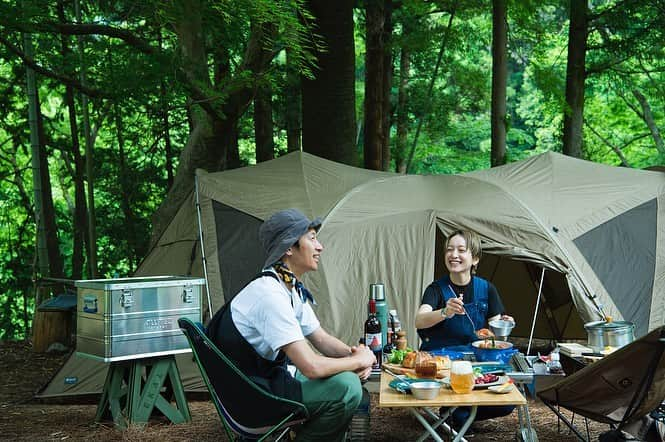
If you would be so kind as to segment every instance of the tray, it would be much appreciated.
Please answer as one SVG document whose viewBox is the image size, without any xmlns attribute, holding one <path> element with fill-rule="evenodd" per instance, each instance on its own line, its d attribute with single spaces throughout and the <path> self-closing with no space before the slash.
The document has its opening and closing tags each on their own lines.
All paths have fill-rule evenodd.
<svg viewBox="0 0 665 442">
<path fill-rule="evenodd" d="M 394 373 L 400 375 L 405 375 L 411 378 L 419 378 L 416 374 L 414 369 L 402 367 L 401 365 L 397 364 L 387 363 L 383 363 L 383 367 L 384 367 Z M 441 379 L 448 375 L 449 369 L 438 370 L 436 377 L 437 379 Z"/>
</svg>

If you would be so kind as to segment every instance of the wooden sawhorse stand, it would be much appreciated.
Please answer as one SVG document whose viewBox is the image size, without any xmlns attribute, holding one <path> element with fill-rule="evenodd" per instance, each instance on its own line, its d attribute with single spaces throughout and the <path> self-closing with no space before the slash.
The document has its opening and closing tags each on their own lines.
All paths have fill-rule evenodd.
<svg viewBox="0 0 665 442">
<path fill-rule="evenodd" d="M 108 410 L 117 427 L 124 428 L 134 424 L 142 425 L 147 423 L 155 408 L 173 423 L 182 423 L 192 420 L 174 356 L 169 355 L 160 357 L 111 362 L 95 417 L 96 422 L 100 422 Z M 175 400 L 175 407 L 170 400 L 171 393 Z"/>
</svg>

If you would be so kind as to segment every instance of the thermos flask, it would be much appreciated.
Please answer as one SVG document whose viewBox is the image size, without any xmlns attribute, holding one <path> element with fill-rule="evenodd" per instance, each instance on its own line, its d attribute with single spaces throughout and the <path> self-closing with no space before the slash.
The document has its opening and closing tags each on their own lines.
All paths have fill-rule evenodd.
<svg viewBox="0 0 665 442">
<path fill-rule="evenodd" d="M 383 344 L 387 343 L 387 334 L 389 326 L 388 317 L 388 308 L 385 295 L 385 288 L 383 283 L 370 284 L 370 299 L 375 299 L 377 317 L 381 325 L 382 340 Z"/>
</svg>

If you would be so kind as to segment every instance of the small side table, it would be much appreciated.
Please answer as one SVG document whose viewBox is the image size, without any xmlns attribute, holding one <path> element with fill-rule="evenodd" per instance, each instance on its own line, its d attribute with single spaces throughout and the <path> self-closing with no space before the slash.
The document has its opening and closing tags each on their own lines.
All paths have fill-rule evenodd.
<svg viewBox="0 0 665 442">
<path fill-rule="evenodd" d="M 142 425 L 148 422 L 155 408 L 175 424 L 191 421 L 191 417 L 184 391 L 180 378 L 174 355 L 167 356 L 111 362 L 95 417 L 95 421 L 99 423 L 109 410 L 116 427 L 123 428 L 137 424 Z M 175 399 L 175 405 L 171 401 L 171 396 Z"/>
</svg>

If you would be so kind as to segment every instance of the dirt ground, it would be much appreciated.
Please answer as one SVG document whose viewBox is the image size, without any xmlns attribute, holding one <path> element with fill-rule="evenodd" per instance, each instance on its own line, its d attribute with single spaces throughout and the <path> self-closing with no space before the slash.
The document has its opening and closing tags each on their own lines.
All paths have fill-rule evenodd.
<svg viewBox="0 0 665 442">
<path fill-rule="evenodd" d="M 25 441 L 157 441 L 164 442 L 187 441 L 214 441 L 227 440 L 213 405 L 206 399 L 201 397 L 188 399 L 193 422 L 185 424 L 173 425 L 161 418 L 153 418 L 147 426 L 122 431 L 114 428 L 113 422 L 93 423 L 96 410 L 96 398 L 74 402 L 70 400 L 66 403 L 47 403 L 34 399 L 34 394 L 44 385 L 67 358 L 67 354 L 39 354 L 32 352 L 29 342 L 0 341 L 0 440 Z M 415 440 L 422 432 L 422 427 L 412 415 L 402 409 L 377 409 L 378 394 L 373 393 L 370 415 L 370 441 L 400 441 Z M 529 399 L 530 414 L 539 441 L 554 442 L 576 441 L 576 437 L 562 424 L 558 425 L 556 416 L 540 402 Z M 517 412 L 509 416 L 474 424 L 475 435 L 469 439 L 474 442 L 514 440 L 517 423 Z M 599 434 L 609 428 L 605 425 L 590 422 L 591 439 L 596 441 Z M 578 416 L 575 423 L 584 424 Z"/>
</svg>

